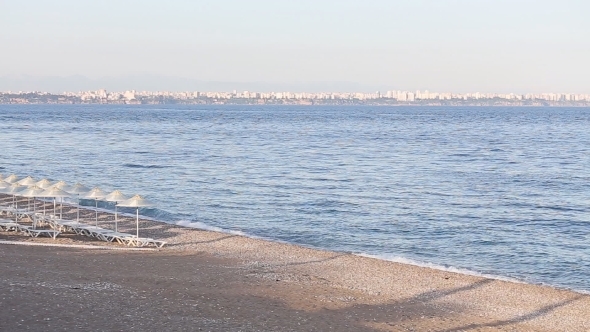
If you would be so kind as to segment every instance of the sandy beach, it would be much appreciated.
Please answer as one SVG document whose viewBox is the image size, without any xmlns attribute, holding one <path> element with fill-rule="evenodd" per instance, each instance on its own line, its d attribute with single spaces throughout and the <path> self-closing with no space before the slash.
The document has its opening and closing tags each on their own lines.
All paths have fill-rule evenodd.
<svg viewBox="0 0 590 332">
<path fill-rule="evenodd" d="M 169 242 L 163 249 L 147 251 L 95 250 L 70 247 L 34 246 L 0 244 L 1 275 L 0 300 L 0 331 L 85 330 L 125 331 L 132 330 L 275 331 L 590 331 L 590 296 L 544 286 L 489 279 L 363 257 L 347 253 L 331 252 L 223 233 L 194 229 L 148 220 L 140 220 L 140 234 Z M 33 239 L 9 232 L 0 232 L 0 241 L 16 241 L 24 243 L 70 245 L 82 244 L 103 247 L 122 247 L 71 234 L 63 234 L 55 240 L 44 238 Z M 135 219 L 124 216 L 119 224 L 121 230 L 132 232 L 135 228 Z M 113 214 L 102 212 L 99 216 L 99 224 L 107 229 L 113 226 Z M 93 220 L 95 211 L 83 209 L 81 216 L 85 221 Z M 66 218 L 75 219 L 75 209 L 65 208 Z"/>
</svg>

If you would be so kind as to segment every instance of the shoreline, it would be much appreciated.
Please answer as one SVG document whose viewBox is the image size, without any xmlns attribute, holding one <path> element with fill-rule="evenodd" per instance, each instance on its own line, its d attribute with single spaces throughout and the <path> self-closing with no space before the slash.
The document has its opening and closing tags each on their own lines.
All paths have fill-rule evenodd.
<svg viewBox="0 0 590 332">
<path fill-rule="evenodd" d="M 266 307 L 266 300 L 260 303 L 255 299 L 266 298 L 279 302 L 286 311 L 279 321 L 291 326 L 297 323 L 291 316 L 294 310 L 300 315 L 317 318 L 314 313 L 321 307 L 330 327 L 346 321 L 354 328 L 340 330 L 398 331 L 411 329 L 441 331 L 453 331 L 481 329 L 531 331 L 585 331 L 590 329 L 590 295 L 548 286 L 501 280 L 397 262 L 350 253 L 323 250 L 235 234 L 193 228 L 141 218 L 140 223 L 140 235 L 168 241 L 164 248 L 151 252 L 131 252 L 115 250 L 88 250 L 69 248 L 49 248 L 0 245 L 0 255 L 8 262 L 21 252 L 42 256 L 48 266 L 40 266 L 49 275 L 62 272 L 54 270 L 57 265 L 68 274 L 79 274 L 84 280 L 87 272 L 70 265 L 78 261 L 75 255 L 98 261 L 92 264 L 101 271 L 101 281 L 120 278 L 120 287 L 136 290 L 137 285 L 128 279 L 134 275 L 128 272 L 110 271 L 112 263 L 126 265 L 137 259 L 147 266 L 155 279 L 146 286 L 149 291 L 159 290 L 167 272 L 187 276 L 182 282 L 174 285 L 167 283 L 165 289 L 185 288 L 206 278 L 215 285 L 231 279 L 229 286 L 218 289 L 204 284 L 195 287 L 203 292 L 208 291 L 216 293 L 211 299 L 222 298 L 226 292 L 245 292 L 256 298 L 247 300 L 261 306 L 260 314 L 267 318 L 275 304 Z M 1 232 L 0 240 L 14 240 L 39 243 L 106 245 L 102 242 L 66 234 L 56 240 L 24 237 Z M 200 261 L 215 261 L 209 274 L 193 273 L 186 269 L 202 266 Z M 125 231 L 135 228 L 135 218 L 123 215 L 119 221 L 119 228 Z M 98 225 L 107 228 L 112 225 L 112 214 L 100 211 Z M 246 304 L 228 298 L 224 305 L 233 310 L 243 309 Z M 82 220 L 94 220 L 94 210 L 81 209 Z M 69 219 L 75 215 L 75 209 L 64 205 L 64 216 Z M 242 324 L 252 324 L 250 316 L 240 317 Z M 9 269 L 16 269 L 19 263 L 5 264 Z M 26 283 L 17 275 L 12 283 Z M 44 251 L 56 252 L 51 256 L 43 256 Z M 73 251 L 80 252 L 73 256 L 66 254 Z M 377 321 L 368 318 L 377 315 Z M 219 273 L 227 279 L 218 278 Z M 262 330 L 280 330 L 271 328 Z"/>
<path fill-rule="evenodd" d="M 210 226 L 205 224 L 201 227 L 196 226 L 194 227 L 170 222 L 160 221 L 155 219 L 144 217 L 145 219 L 186 228 L 216 233 L 240 236 L 247 238 L 295 246 L 308 249 L 322 251 L 337 254 L 348 254 L 371 259 L 423 268 L 469 276 L 496 280 L 520 284 L 533 285 L 552 288 L 558 290 L 569 291 L 585 295 L 590 295 L 590 290 L 581 290 L 563 286 L 553 285 L 541 282 L 537 283 L 529 282 L 513 277 L 483 273 L 465 268 L 451 266 L 447 266 L 435 263 L 418 261 L 400 256 L 392 259 L 381 257 L 377 254 L 364 253 L 344 251 L 339 251 L 326 248 L 317 247 L 259 236 L 246 233 L 239 231 L 233 231 L 214 226 Z"/>
<path fill-rule="evenodd" d="M 552 288 L 558 290 L 569 291 L 584 295 L 590 295 L 590 290 L 581 290 L 563 286 L 553 285 L 545 283 L 532 283 L 512 277 L 483 273 L 465 268 L 451 266 L 447 266 L 435 263 L 418 261 L 412 259 L 399 256 L 392 259 L 381 257 L 377 254 L 333 250 L 331 249 L 296 243 L 249 234 L 241 231 L 231 230 L 209 225 L 199 222 L 182 221 L 174 222 L 169 222 L 160 220 L 150 217 L 140 215 L 140 233 L 142 233 L 141 228 L 141 223 L 161 224 L 188 230 L 207 232 L 214 234 L 241 237 L 254 240 L 297 247 L 302 249 L 306 249 L 331 254 L 344 254 L 398 264 L 405 265 L 468 276 L 502 281 L 514 283 Z M 100 218 L 108 219 L 110 216 L 114 221 L 114 211 L 104 208 L 95 208 L 91 206 L 84 206 L 80 205 L 80 212 L 85 211 L 92 214 L 92 220 L 86 222 L 92 224 L 95 211 L 97 211 Z M 127 228 L 132 228 L 135 218 L 135 214 L 127 213 L 123 213 L 119 211 L 119 227 L 127 222 Z M 70 220 L 75 220 L 75 210 L 77 205 L 73 203 L 63 203 L 63 212 L 64 218 L 69 215 Z M 170 250 L 170 247 L 167 245 L 158 250 Z M 79 238 L 79 242 L 85 242 L 84 238 Z M 49 239 L 37 238 L 39 240 L 43 240 L 47 241 Z M 51 202 L 44 202 L 50 206 Z M 102 241 L 97 244 L 104 244 Z M 108 224 L 108 222 L 103 222 L 103 224 Z M 82 213 L 80 219 L 82 221 Z"/>
<path fill-rule="evenodd" d="M 532 283 L 513 277 L 483 273 L 465 268 L 451 266 L 447 266 L 435 263 L 419 261 L 404 257 L 398 256 L 391 258 L 382 257 L 378 254 L 365 253 L 361 252 L 341 251 L 334 250 L 327 248 L 318 247 L 255 235 L 236 230 L 224 229 L 220 227 L 208 225 L 201 222 L 194 222 L 181 220 L 176 222 L 170 222 L 159 220 L 155 218 L 140 215 L 140 234 L 141 232 L 141 223 L 161 224 L 188 230 L 207 232 L 215 234 L 241 237 L 248 239 L 293 246 L 305 249 L 314 250 L 320 252 L 339 254 L 346 254 L 398 264 L 406 265 L 463 275 L 483 278 L 528 285 L 533 285 L 553 288 L 557 290 L 569 291 L 585 295 L 590 295 L 590 290 L 579 290 L 564 286 L 553 285 L 541 282 L 537 283 Z M 81 214 L 80 217 L 81 223 L 83 220 L 83 210 L 86 214 L 90 214 L 86 218 L 91 217 L 87 223 L 94 224 L 94 212 L 97 211 L 100 218 L 114 220 L 114 211 L 106 208 L 79 205 Z M 127 228 L 131 229 L 135 221 L 135 214 L 127 213 L 123 213 L 118 211 L 119 225 L 125 227 L 125 220 Z M 63 202 L 63 216 L 75 221 L 77 204 L 71 202 Z M 13 196 L 9 196 L 0 193 L 0 204 L 5 203 L 3 200 Z M 48 212 L 52 209 L 52 202 L 45 202 Z M 160 249 L 163 250 L 170 249 L 167 245 Z M 84 238 L 79 238 L 79 242 L 84 242 Z M 108 222 L 101 222 L 108 227 Z"/>
</svg>

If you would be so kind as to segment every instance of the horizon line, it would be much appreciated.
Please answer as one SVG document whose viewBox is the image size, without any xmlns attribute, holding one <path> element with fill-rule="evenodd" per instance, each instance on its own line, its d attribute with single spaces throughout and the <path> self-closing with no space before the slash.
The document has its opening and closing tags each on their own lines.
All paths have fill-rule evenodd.
<svg viewBox="0 0 590 332">
<path fill-rule="evenodd" d="M 155 94 L 164 93 L 178 94 L 189 93 L 208 93 L 231 94 L 238 95 L 246 93 L 263 94 L 307 94 L 311 95 L 328 94 L 339 94 L 346 95 L 357 94 L 368 95 L 393 93 L 420 94 L 431 95 L 429 94 L 440 95 L 496 95 L 515 96 L 538 95 L 560 95 L 581 96 L 590 95 L 590 93 L 563 92 L 553 92 L 549 91 L 541 92 L 526 92 L 522 93 L 512 92 L 489 92 L 475 91 L 465 92 L 437 91 L 426 89 L 400 89 L 378 90 L 370 92 L 356 91 L 348 91 L 328 90 L 316 92 L 308 91 L 290 91 L 278 89 L 276 90 L 254 90 L 242 89 L 220 90 L 194 89 L 165 90 L 161 89 L 149 90 L 151 89 L 137 89 L 113 90 L 102 88 L 97 89 L 81 90 L 69 90 L 58 92 L 53 92 L 41 90 L 6 90 L 0 91 L 0 94 L 34 94 L 57 95 L 104 92 L 105 93 L 136 93 L 140 94 L 145 93 Z"/>
</svg>

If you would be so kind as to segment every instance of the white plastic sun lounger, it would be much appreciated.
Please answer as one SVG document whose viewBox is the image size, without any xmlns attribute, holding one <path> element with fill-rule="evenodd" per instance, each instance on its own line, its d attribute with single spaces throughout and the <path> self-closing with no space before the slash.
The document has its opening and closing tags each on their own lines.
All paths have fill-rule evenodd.
<svg viewBox="0 0 590 332">
<path fill-rule="evenodd" d="M 33 237 L 38 237 L 41 235 L 45 236 L 50 237 L 53 239 L 57 239 L 56 238 L 61 232 L 54 230 L 46 230 L 32 229 L 34 230 L 29 230 L 30 235 Z"/>
<path fill-rule="evenodd" d="M 1 207 L 0 208 L 0 216 L 9 216 L 9 210 L 12 209 L 11 207 L 3 206 Z"/>
<path fill-rule="evenodd" d="M 101 234 L 101 235 L 105 241 L 110 242 L 115 242 L 115 241 L 120 244 L 129 245 L 132 240 L 136 238 L 136 237 L 137 236 L 126 233 L 116 232 L 109 232 L 111 233 L 107 233 Z"/>
<path fill-rule="evenodd" d="M 52 228 L 57 230 L 61 232 L 71 232 L 76 233 L 76 228 L 81 225 L 78 222 L 69 220 L 52 220 L 50 224 Z"/>
<path fill-rule="evenodd" d="M 19 224 L 9 220 L 0 219 L 0 230 L 5 231 L 18 231 L 19 227 Z"/>
<path fill-rule="evenodd" d="M 25 209 L 21 208 L 17 209 L 13 207 L 7 207 L 9 208 L 4 208 L 3 211 L 5 215 L 11 217 L 15 217 L 17 221 L 18 220 L 23 218 L 28 217 L 30 218 L 30 214 L 32 214 L 32 211 Z"/>
<path fill-rule="evenodd" d="M 90 231 L 90 236 L 92 236 L 98 239 L 108 242 L 111 242 L 105 237 L 113 233 L 117 233 L 115 231 L 106 229 L 95 229 Z"/>
<path fill-rule="evenodd" d="M 41 236 L 45 236 L 53 238 L 51 239 L 56 239 L 56 237 L 61 233 L 58 231 L 54 230 L 50 230 L 34 229 L 30 226 L 25 226 L 19 225 L 18 228 L 24 235 L 30 236 L 35 238 Z"/>
<path fill-rule="evenodd" d="M 95 237 L 94 232 L 99 231 L 106 230 L 104 229 L 96 226 L 84 225 L 78 225 L 80 226 L 73 227 L 74 231 L 79 235 L 86 235 L 84 236 Z"/>
<path fill-rule="evenodd" d="M 33 212 L 27 209 L 17 209 L 19 210 L 14 210 L 14 214 L 16 215 L 16 219 L 19 220 L 21 220 L 25 218 L 33 220 Z"/>
<path fill-rule="evenodd" d="M 110 230 L 106 229 L 106 230 L 94 233 L 94 236 L 98 239 L 107 242 L 114 242 L 116 241 L 123 244 L 126 242 L 123 239 L 128 237 L 132 235 L 130 234 L 117 232 Z"/>
<path fill-rule="evenodd" d="M 133 237 L 135 238 L 131 238 L 128 244 L 128 245 L 132 245 L 138 247 L 144 247 L 153 246 L 157 248 L 160 248 L 164 246 L 167 242 L 150 238 L 141 238 Z"/>
</svg>

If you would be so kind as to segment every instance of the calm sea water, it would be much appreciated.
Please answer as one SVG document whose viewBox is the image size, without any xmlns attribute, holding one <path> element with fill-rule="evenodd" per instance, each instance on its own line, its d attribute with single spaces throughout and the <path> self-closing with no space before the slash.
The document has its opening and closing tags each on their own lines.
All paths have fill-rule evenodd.
<svg viewBox="0 0 590 332">
<path fill-rule="evenodd" d="M 148 107 L 142 106 L 0 106 L 0 173 L 85 183 L 108 190 L 121 189 L 128 194 L 141 193 L 157 203 L 157 209 L 143 210 L 143 214 L 168 222 L 203 228 L 215 228 L 320 248 L 366 254 L 399 261 L 410 261 L 586 291 L 590 289 L 590 108 L 449 108 L 193 106 Z"/>
</svg>

